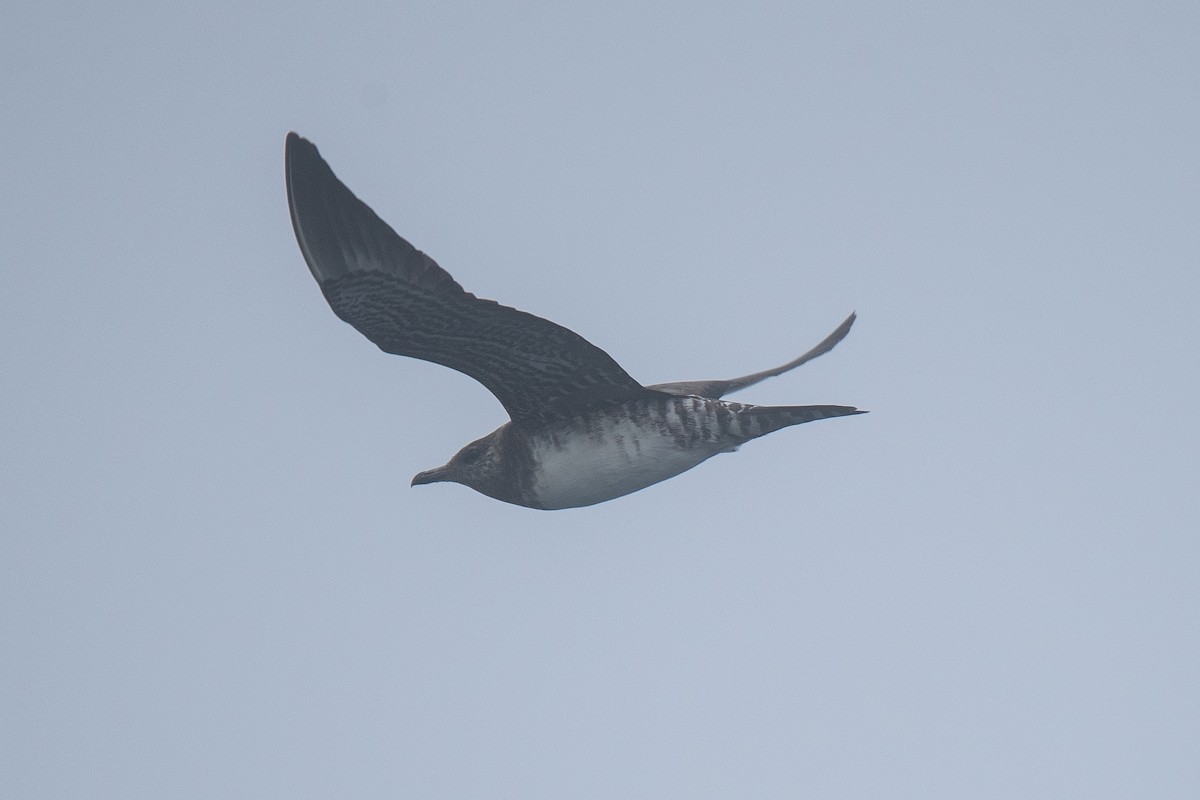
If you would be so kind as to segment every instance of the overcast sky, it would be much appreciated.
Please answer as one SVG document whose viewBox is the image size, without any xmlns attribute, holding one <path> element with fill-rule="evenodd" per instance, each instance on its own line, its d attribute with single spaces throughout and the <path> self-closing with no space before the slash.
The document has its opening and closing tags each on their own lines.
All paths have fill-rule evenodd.
<svg viewBox="0 0 1200 800">
<path fill-rule="evenodd" d="M 8 0 L 0 19 L 0 685 L 0 795 L 15 798 L 1194 798 L 1200 793 L 1200 428 L 1200 6 L 1193 2 L 644 4 L 395 2 L 304 4 L 49 3 Z M 499 503 L 453 483 L 409 489 L 409 479 L 505 421 L 499 402 L 472 380 L 436 365 L 385 355 L 331 313 L 295 246 L 284 197 L 283 136 L 293 129 L 316 142 L 341 179 L 470 290 L 572 327 L 645 383 L 729 377 L 792 359 L 857 309 L 859 324 L 832 354 L 732 398 L 757 403 L 858 405 L 872 414 L 789 428 L 640 493 L 592 508 L 542 513 Z"/>
</svg>

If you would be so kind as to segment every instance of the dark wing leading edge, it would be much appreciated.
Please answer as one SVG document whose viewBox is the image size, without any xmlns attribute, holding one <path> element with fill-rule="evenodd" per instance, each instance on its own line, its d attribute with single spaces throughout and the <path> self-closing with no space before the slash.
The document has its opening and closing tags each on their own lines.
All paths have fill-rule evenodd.
<svg viewBox="0 0 1200 800">
<path fill-rule="evenodd" d="M 722 380 L 694 381 L 651 385 L 646 388 L 674 395 L 695 395 L 718 400 L 726 394 L 746 388 L 767 378 L 776 376 L 793 369 L 833 349 L 848 333 L 856 318 L 856 314 L 852 313 L 841 325 L 811 350 L 782 366 L 733 379 Z"/>
<path fill-rule="evenodd" d="M 312 143 L 291 132 L 286 141 L 286 181 L 291 218 L 302 254 L 334 312 L 386 352 L 436 362 L 469 375 L 493 392 L 516 424 L 533 425 L 550 421 L 587 405 L 654 394 L 629 376 L 609 355 L 568 329 L 541 318 L 467 293 L 446 271 L 398 235 L 336 177 Z"/>
</svg>

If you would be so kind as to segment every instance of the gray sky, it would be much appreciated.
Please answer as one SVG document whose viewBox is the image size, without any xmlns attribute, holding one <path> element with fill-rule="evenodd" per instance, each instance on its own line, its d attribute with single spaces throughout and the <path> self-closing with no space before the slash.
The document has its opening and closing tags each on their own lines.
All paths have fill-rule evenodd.
<svg viewBox="0 0 1200 800">
<path fill-rule="evenodd" d="M 1195 797 L 1200 788 L 1200 422 L 1200 322 L 1200 7 L 1193 3 L 643 5 L 399 3 L 277 4 L 55 4 L 7 2 L 0 27 L 0 231 L 5 289 L 0 298 L 0 794 L 13 798 L 756 797 L 929 798 Z M 382 353 L 331 314 L 303 263 L 288 222 L 281 159 L 288 129 L 310 136 L 353 190 L 471 291 L 546 317 L 584 334 L 644 382 L 725 377 L 778 364 L 812 346 L 854 308 L 860 323 L 832 355 L 734 397 L 748 402 L 857 404 L 872 414 L 788 429 L 658 486 L 602 506 L 547 514 L 504 505 L 452 484 L 408 489 L 408 479 L 504 421 L 499 403 L 466 376 Z"/>
</svg>

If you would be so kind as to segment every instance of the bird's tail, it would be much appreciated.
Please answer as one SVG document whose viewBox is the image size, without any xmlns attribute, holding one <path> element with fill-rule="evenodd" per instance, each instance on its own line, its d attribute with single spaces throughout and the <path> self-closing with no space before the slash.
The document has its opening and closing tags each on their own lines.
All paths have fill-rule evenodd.
<svg viewBox="0 0 1200 800">
<path fill-rule="evenodd" d="M 842 416 L 861 414 L 868 412 L 853 407 L 832 405 L 812 405 L 808 406 L 742 406 L 737 413 L 743 433 L 747 435 L 747 439 L 756 438 L 782 428 L 818 420 Z"/>
</svg>

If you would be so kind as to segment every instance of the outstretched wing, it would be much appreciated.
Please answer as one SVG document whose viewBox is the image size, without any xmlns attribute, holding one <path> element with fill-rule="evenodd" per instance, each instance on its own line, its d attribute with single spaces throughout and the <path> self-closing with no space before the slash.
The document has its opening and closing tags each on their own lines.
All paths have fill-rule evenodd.
<svg viewBox="0 0 1200 800">
<path fill-rule="evenodd" d="M 839 327 L 812 349 L 784 365 L 737 378 L 723 380 L 693 381 L 651 385 L 646 388 L 670 394 L 687 396 L 691 395 L 715 399 L 755 384 L 767 378 L 776 376 L 793 369 L 833 349 L 848 333 L 856 318 L 856 314 L 852 313 Z"/>
<path fill-rule="evenodd" d="M 291 132 L 286 139 L 286 178 L 290 213 L 298 243 L 308 265 L 334 312 L 386 352 L 436 362 L 464 373 L 479 381 L 497 397 L 516 424 L 525 425 L 544 423 L 596 403 L 629 399 L 653 393 L 629 376 L 609 355 L 568 329 L 541 318 L 469 294 L 433 260 L 398 235 L 337 178 L 312 143 Z"/>
</svg>

